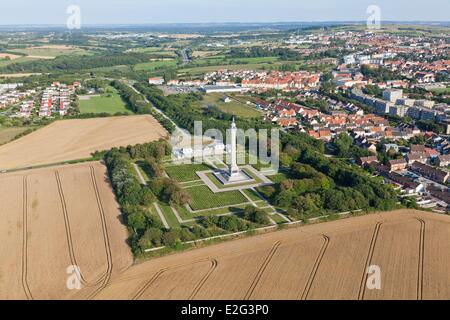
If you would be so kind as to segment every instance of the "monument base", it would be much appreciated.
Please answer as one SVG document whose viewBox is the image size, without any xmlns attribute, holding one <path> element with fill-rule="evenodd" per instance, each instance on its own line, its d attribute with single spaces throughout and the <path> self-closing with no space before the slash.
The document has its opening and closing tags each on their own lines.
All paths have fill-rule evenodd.
<svg viewBox="0 0 450 320">
<path fill-rule="evenodd" d="M 230 185 L 246 183 L 250 183 L 256 180 L 253 178 L 243 170 L 241 170 L 236 173 L 231 174 L 227 171 L 217 171 L 213 173 L 218 180 L 224 185 Z"/>
</svg>

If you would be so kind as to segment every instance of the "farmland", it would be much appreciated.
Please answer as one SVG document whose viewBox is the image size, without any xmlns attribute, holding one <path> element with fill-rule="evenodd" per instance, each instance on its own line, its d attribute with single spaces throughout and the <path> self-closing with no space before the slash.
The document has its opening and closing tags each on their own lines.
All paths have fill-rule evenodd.
<svg viewBox="0 0 450 320">
<path fill-rule="evenodd" d="M 26 136 L 0 147 L 0 169 L 10 169 L 56 163 L 78 159 L 89 158 L 93 152 L 121 146 L 149 142 L 166 136 L 166 131 L 153 117 L 146 115 L 142 116 L 136 116 L 101 118 L 78 120 L 67 120 L 57 121 Z"/>
<path fill-rule="evenodd" d="M 384 299 L 401 295 L 408 299 L 417 299 L 417 289 L 422 292 L 421 299 L 441 298 L 447 300 L 450 296 L 449 286 L 450 277 L 443 267 L 449 260 L 448 242 L 433 246 L 439 242 L 434 233 L 425 238 L 425 255 L 420 255 L 418 241 L 421 223 L 418 219 L 425 221 L 425 234 L 429 225 L 443 241 L 447 239 L 450 233 L 450 218 L 433 214 L 405 211 L 383 213 L 297 228 L 221 244 L 158 259 L 135 266 L 102 291 L 98 298 L 139 299 L 319 299 L 360 299 L 360 291 L 367 291 L 361 298 L 370 300 L 369 289 L 360 290 L 366 265 L 367 256 L 371 251 L 371 242 L 376 225 L 381 225 L 378 237 L 390 237 L 393 229 L 401 235 L 393 238 L 394 242 L 381 242 L 381 238 L 375 240 L 374 257 L 382 257 L 392 265 L 382 282 L 382 289 L 377 291 L 378 298 Z M 396 251 L 398 247 L 402 247 L 404 253 L 398 256 L 390 255 L 391 250 Z M 419 272 L 417 259 L 424 259 L 424 268 Z M 404 234 L 408 235 L 414 242 L 403 242 Z M 419 275 L 428 280 L 422 285 L 418 279 Z M 403 273 L 403 266 L 414 272 Z M 415 283 L 412 287 L 402 287 L 406 283 Z M 177 285 L 177 290 L 169 290 Z M 151 275 L 144 279 L 143 274 Z M 191 274 L 195 281 L 187 276 Z M 392 284 L 390 279 L 396 279 Z"/>
<path fill-rule="evenodd" d="M 118 207 L 105 176 L 105 168 L 97 162 L 4 174 L 0 176 L 0 201 L 7 205 L 0 208 L 3 219 L 0 228 L 2 240 L 0 268 L 0 299 L 203 299 L 384 299 L 396 298 L 411 299 L 450 299 L 450 275 L 447 268 L 450 261 L 450 217 L 436 214 L 406 210 L 375 214 L 294 228 L 201 248 L 134 265 L 125 240 L 127 231 L 120 221 Z M 370 290 L 365 287 L 365 269 L 372 264 L 380 265 L 382 272 L 381 290 Z M 81 290 L 68 290 L 65 286 L 67 277 L 66 268 L 71 265 L 79 265 L 83 284 Z M 7 277 L 3 276 L 12 268 L 23 270 Z"/>
<path fill-rule="evenodd" d="M 132 257 L 125 242 L 127 235 L 126 228 L 118 221 L 119 213 L 118 206 L 109 185 L 105 182 L 106 172 L 104 166 L 93 162 L 87 164 L 35 170 L 14 174 L 1 175 L 0 180 L 0 201 L 7 205 L 1 207 L 2 223 L 0 227 L 3 244 L 8 244 L 1 247 L 2 260 L 0 264 L 0 296 L 4 299 L 56 299 L 71 295 L 66 286 L 67 268 L 72 264 L 80 267 L 82 283 L 87 289 L 82 294 L 83 298 L 93 297 L 98 289 L 104 286 L 113 274 L 121 271 L 132 264 Z"/>
<path fill-rule="evenodd" d="M 215 245 L 164 257 L 132 266 L 124 241 L 119 241 L 113 235 L 123 239 L 124 230 L 117 219 L 112 196 L 103 180 L 101 167 L 93 165 L 99 186 L 102 204 L 111 203 L 104 209 L 108 228 L 113 269 L 107 285 L 101 285 L 108 271 L 107 257 L 102 241 L 101 222 L 93 195 L 89 191 L 92 186 L 88 166 L 58 168 L 60 183 L 55 178 L 55 169 L 27 173 L 27 223 L 23 224 L 22 216 L 24 175 L 7 175 L 2 177 L 1 189 L 0 196 L 17 199 L 1 211 L 5 218 L 1 226 L 3 243 L 1 267 L 2 274 L 8 266 L 15 266 L 19 271 L 21 263 L 26 262 L 26 286 L 24 288 L 20 271 L 12 277 L 0 277 L 0 298 L 26 298 L 26 292 L 33 298 L 70 298 L 124 299 L 362 299 L 402 297 L 406 299 L 450 299 L 450 276 L 447 269 L 450 258 L 448 247 L 450 232 L 450 217 L 407 210 L 370 215 L 306 226 Z M 85 285 L 75 293 L 64 290 L 66 265 L 70 264 L 72 255 L 81 266 L 82 275 L 91 286 Z M 364 286 L 366 263 L 380 263 L 382 272 L 381 290 L 371 291 Z M 66 213 L 62 209 L 59 199 L 51 200 L 47 194 L 52 191 L 58 193 L 58 188 L 62 189 L 65 197 Z M 73 179 L 78 179 L 88 190 L 75 192 L 68 186 Z M 95 214 L 80 221 L 76 209 L 84 209 Z M 66 237 L 67 230 L 71 230 L 72 246 L 56 238 Z M 22 245 L 22 234 L 26 234 L 28 247 L 24 255 Z M 49 265 L 49 259 L 52 254 L 60 259 Z M 87 238 L 91 242 L 84 244 L 93 250 L 80 250 Z M 70 229 L 64 223 L 65 213 L 69 216 Z M 75 201 L 79 197 L 87 200 L 81 203 Z M 81 230 L 83 222 L 89 229 Z M 44 245 L 50 252 L 42 252 Z M 46 216 L 42 214 L 44 210 L 49 210 Z M 49 234 L 49 228 L 56 234 Z M 418 246 L 421 240 L 424 246 Z"/>
</svg>

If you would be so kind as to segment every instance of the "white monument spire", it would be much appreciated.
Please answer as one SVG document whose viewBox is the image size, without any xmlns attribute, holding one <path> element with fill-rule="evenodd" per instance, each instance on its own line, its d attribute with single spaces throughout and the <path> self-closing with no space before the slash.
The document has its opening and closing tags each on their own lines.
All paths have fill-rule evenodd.
<svg viewBox="0 0 450 320">
<path fill-rule="evenodd" d="M 230 177 L 237 175 L 240 171 L 238 166 L 237 163 L 237 129 L 234 117 L 231 126 L 231 151 L 230 158 L 229 173 Z"/>
</svg>

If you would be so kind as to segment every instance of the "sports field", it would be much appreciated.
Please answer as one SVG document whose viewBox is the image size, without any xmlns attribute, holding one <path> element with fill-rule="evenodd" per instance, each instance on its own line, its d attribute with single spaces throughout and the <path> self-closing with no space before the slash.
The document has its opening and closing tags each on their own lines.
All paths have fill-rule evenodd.
<svg viewBox="0 0 450 320">
<path fill-rule="evenodd" d="M 97 96 L 79 96 L 79 108 L 81 113 L 105 113 L 114 114 L 118 112 L 124 113 L 125 112 L 131 113 L 131 110 L 127 109 L 125 103 L 117 92 L 115 91 L 110 93 Z"/>
</svg>

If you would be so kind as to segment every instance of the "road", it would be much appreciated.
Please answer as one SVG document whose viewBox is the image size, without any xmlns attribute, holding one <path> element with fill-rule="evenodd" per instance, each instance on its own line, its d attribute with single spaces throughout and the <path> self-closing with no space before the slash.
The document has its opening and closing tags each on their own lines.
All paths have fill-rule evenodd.
<svg viewBox="0 0 450 320">
<path fill-rule="evenodd" d="M 132 85 L 128 83 L 127 84 L 128 86 L 137 93 L 143 96 L 144 99 L 146 103 L 148 103 L 153 107 L 155 111 L 162 115 L 163 117 L 167 119 L 174 125 L 176 132 L 181 134 L 183 137 L 184 138 L 189 138 L 190 140 L 190 134 L 186 133 L 184 129 L 180 128 L 175 122 L 162 111 L 156 107 L 155 106 L 152 102 L 147 99 L 147 97 L 138 90 Z"/>
<path fill-rule="evenodd" d="M 187 53 L 187 48 L 183 49 L 182 48 L 181 53 L 183 61 L 182 65 L 186 65 L 190 63 L 191 61 Z"/>
</svg>

